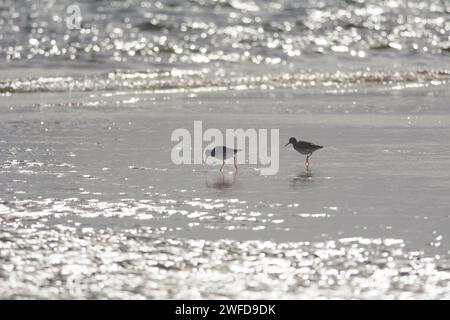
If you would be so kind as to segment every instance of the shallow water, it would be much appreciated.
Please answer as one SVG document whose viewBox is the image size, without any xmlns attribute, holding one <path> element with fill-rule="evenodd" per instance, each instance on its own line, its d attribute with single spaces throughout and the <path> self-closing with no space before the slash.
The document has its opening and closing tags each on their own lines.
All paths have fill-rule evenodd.
<svg viewBox="0 0 450 320">
<path fill-rule="evenodd" d="M 449 31 L 448 3 L 444 1 L 331 2 L 261 1 L 79 2 L 83 17 L 82 29 L 69 31 L 61 20 L 68 1 L 4 1 L 0 3 L 0 237 L 0 298 L 450 298 L 449 244 L 450 208 L 448 197 L 450 188 Z M 176 166 L 170 160 L 172 130 L 182 128 L 193 131 L 194 120 L 203 120 L 203 129 L 280 128 L 280 169 L 277 175 L 261 176 L 259 165 L 243 164 L 235 176 L 230 163 L 222 176 L 214 164 Z M 290 148 L 282 147 L 292 135 L 325 146 L 311 157 L 311 170 L 305 171 L 304 158 Z"/>
<path fill-rule="evenodd" d="M 448 96 L 446 87 L 436 87 L 434 96 L 415 90 L 394 94 L 347 94 L 343 95 L 305 94 L 290 90 L 136 94 L 154 103 L 122 103 L 136 96 L 131 93 L 112 98 L 101 107 L 90 107 L 91 94 L 76 94 L 71 98 L 57 94 L 34 94 L 34 106 L 4 109 L 1 121 L 1 195 L 0 217 L 2 221 L 2 297 L 174 298 L 343 297 L 377 298 L 448 297 L 448 231 L 450 206 L 448 202 L 450 152 L 442 147 L 450 139 L 449 116 L 444 113 Z M 259 176 L 258 166 L 244 164 L 234 177 L 229 164 L 223 178 L 215 165 L 173 165 L 170 159 L 172 129 L 183 127 L 193 131 L 193 121 L 202 119 L 204 128 L 280 128 L 281 144 L 293 135 L 319 142 L 326 147 L 313 155 L 311 171 L 305 172 L 302 157 L 289 148 L 280 150 L 280 172 L 273 176 Z M 22 94 L 14 94 L 9 101 L 23 101 Z M 59 99 L 59 106 L 39 106 Z M 217 281 L 228 284 L 221 288 L 211 285 Z M 315 246 L 325 246 L 323 257 Z M 78 101 L 78 107 L 70 106 L 70 100 Z M 424 111 L 414 112 L 422 102 Z M 426 107 L 433 102 L 433 111 Z"/>
</svg>

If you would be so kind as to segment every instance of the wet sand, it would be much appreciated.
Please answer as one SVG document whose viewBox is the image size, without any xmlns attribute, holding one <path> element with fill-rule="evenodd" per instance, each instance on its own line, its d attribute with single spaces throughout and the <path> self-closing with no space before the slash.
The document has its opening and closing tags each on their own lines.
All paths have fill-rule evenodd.
<svg viewBox="0 0 450 320">
<path fill-rule="evenodd" d="M 0 100 L 0 195 L 1 247 L 0 296 L 4 298 L 217 298 L 315 298 L 319 297 L 362 298 L 447 298 L 450 275 L 448 262 L 450 163 L 449 141 L 448 86 L 436 86 L 431 88 L 384 92 L 368 87 L 363 93 L 325 94 L 313 91 L 279 90 L 237 90 L 210 92 L 121 92 L 16 94 Z M 193 129 L 193 120 L 203 120 L 203 128 L 280 128 L 280 172 L 273 176 L 260 176 L 257 166 L 244 164 L 234 177 L 228 164 L 224 178 L 218 173 L 219 165 L 175 165 L 170 161 L 171 133 L 176 128 Z M 311 157 L 311 171 L 305 172 L 302 157 L 290 148 L 282 148 L 291 135 L 326 146 Z"/>
</svg>

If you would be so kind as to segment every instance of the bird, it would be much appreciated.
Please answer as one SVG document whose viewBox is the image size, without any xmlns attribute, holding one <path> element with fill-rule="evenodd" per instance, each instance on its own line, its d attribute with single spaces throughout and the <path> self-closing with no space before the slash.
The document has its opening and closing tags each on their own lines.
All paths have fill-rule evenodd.
<svg viewBox="0 0 450 320">
<path fill-rule="evenodd" d="M 299 140 L 298 142 L 295 137 L 291 137 L 288 143 L 284 146 L 286 147 L 290 144 L 292 144 L 293 148 L 298 152 L 304 155 L 306 155 L 305 164 L 307 170 L 309 167 L 309 158 L 311 157 L 312 153 L 324 147 L 313 143 Z"/>
<path fill-rule="evenodd" d="M 216 158 L 222 160 L 222 165 L 220 169 L 221 173 L 225 164 L 225 160 L 232 157 L 234 158 L 234 167 L 237 173 L 238 169 L 236 158 L 236 153 L 241 150 L 237 149 L 234 149 L 224 146 L 218 146 L 210 150 L 206 151 L 207 157 L 211 156 Z"/>
</svg>

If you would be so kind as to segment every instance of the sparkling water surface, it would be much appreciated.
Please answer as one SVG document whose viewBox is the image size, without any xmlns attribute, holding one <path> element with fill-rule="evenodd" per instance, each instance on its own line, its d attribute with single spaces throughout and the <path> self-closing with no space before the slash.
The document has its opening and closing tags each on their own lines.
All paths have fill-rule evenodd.
<svg viewBox="0 0 450 320">
<path fill-rule="evenodd" d="M 68 30 L 64 22 L 68 1 L 0 1 L 0 298 L 245 298 L 450 298 L 449 224 L 450 159 L 449 64 L 450 30 L 449 1 L 78 1 L 83 20 L 80 30 Z M 192 130 L 194 120 L 203 120 L 203 128 L 280 128 L 280 171 L 274 176 L 260 176 L 259 165 L 243 164 L 235 176 L 229 163 L 223 177 L 214 164 L 175 166 L 170 159 L 172 131 L 180 127 Z M 311 157 L 311 171 L 305 172 L 302 156 L 283 145 L 293 136 L 326 146 Z"/>
</svg>

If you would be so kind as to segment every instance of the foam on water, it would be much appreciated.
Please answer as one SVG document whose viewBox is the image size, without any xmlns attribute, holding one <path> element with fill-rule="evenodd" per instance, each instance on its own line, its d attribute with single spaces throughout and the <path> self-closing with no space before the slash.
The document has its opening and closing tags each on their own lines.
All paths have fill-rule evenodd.
<svg viewBox="0 0 450 320">
<path fill-rule="evenodd" d="M 232 89 L 241 90 L 245 89 L 306 88 L 316 88 L 331 92 L 331 89 L 349 89 L 365 85 L 380 86 L 394 90 L 403 88 L 435 86 L 447 84 L 450 79 L 450 70 L 440 69 L 401 71 L 373 71 L 369 70 L 345 72 L 341 71 L 321 73 L 317 72 L 285 73 L 235 77 L 211 77 L 211 73 L 175 70 L 169 71 L 150 71 L 144 72 L 116 71 L 103 74 L 99 74 L 80 76 L 52 77 L 46 77 L 0 80 L 0 92 L 7 93 L 54 92 L 87 91 L 98 91 L 141 90 L 173 92 L 197 89 L 209 91 Z M 140 100 L 131 100 L 132 104 Z"/>
</svg>

